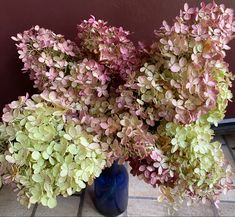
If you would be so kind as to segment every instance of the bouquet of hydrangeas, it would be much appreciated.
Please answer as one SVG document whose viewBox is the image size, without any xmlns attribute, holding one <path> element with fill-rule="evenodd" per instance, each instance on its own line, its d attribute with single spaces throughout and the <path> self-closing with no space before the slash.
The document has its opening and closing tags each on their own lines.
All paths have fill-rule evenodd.
<svg viewBox="0 0 235 217">
<path fill-rule="evenodd" d="M 103 168 L 110 166 L 116 160 L 129 162 L 133 173 L 154 187 L 159 187 L 161 193 L 159 200 L 167 200 L 175 206 L 186 197 L 189 202 L 213 200 L 217 203 L 219 194 L 234 187 L 230 177 L 232 172 L 230 166 L 226 164 L 220 142 L 212 142 L 213 132 L 210 128 L 210 124 L 216 124 L 223 119 L 228 100 L 232 98 L 230 89 L 233 76 L 228 70 L 228 64 L 224 61 L 225 50 L 229 49 L 227 44 L 233 37 L 235 26 L 233 11 L 215 3 L 201 4 L 201 8 L 191 8 L 186 4 L 171 26 L 164 21 L 160 30 L 155 32 L 156 41 L 149 47 L 141 46 L 137 48 L 128 38 L 129 33 L 121 28 L 111 27 L 105 22 L 92 17 L 78 26 L 78 34 L 75 42 L 66 39 L 61 35 L 56 34 L 49 30 L 36 26 L 14 37 L 20 58 L 24 64 L 23 71 L 28 72 L 36 87 L 42 93 L 31 96 L 21 97 L 4 108 L 0 130 L 0 185 L 9 183 L 18 190 L 18 198 L 21 203 L 29 206 L 38 202 L 51 208 L 56 206 L 56 199 L 58 195 L 68 196 L 86 187 L 86 183 L 91 184 L 95 178 L 99 176 Z"/>
<path fill-rule="evenodd" d="M 219 142 L 212 142 L 213 132 L 210 128 L 210 124 L 216 124 L 223 119 L 228 100 L 232 98 L 230 89 L 233 76 L 228 70 L 228 64 L 224 61 L 225 50 L 229 49 L 227 43 L 232 39 L 235 28 L 235 24 L 232 10 L 213 3 L 206 5 L 202 3 L 200 8 L 189 8 L 188 4 L 184 4 L 184 9 L 170 26 L 165 20 L 160 30 L 155 32 L 156 40 L 147 51 L 147 56 L 143 65 L 140 70 L 135 72 L 120 89 L 120 96 L 118 100 L 124 108 L 128 108 L 128 112 L 124 119 L 123 126 L 128 126 L 130 134 L 122 134 L 122 138 L 141 136 L 137 133 L 133 133 L 131 122 L 142 130 L 147 137 L 140 149 L 135 145 L 140 154 L 135 156 L 130 155 L 129 159 L 133 174 L 138 176 L 155 187 L 159 187 L 161 194 L 159 201 L 166 199 L 174 204 L 186 197 L 189 202 L 213 200 L 217 203 L 219 194 L 233 188 L 232 182 L 230 178 L 231 172 L 231 166 L 227 165 Z M 142 152 L 144 147 L 146 151 Z"/>
<path fill-rule="evenodd" d="M 84 21 L 78 27 L 78 35 L 76 43 L 66 40 L 62 35 L 58 35 L 49 30 L 36 26 L 12 38 L 16 43 L 20 57 L 24 64 L 23 71 L 29 72 L 31 78 L 34 82 L 34 86 L 42 92 L 38 95 L 19 97 L 19 101 L 14 101 L 4 108 L 2 118 L 3 122 L 0 126 L 0 167 L 1 183 L 11 183 L 13 187 L 18 189 L 18 198 L 21 203 L 29 206 L 38 202 L 51 208 L 56 207 L 56 195 L 68 196 L 86 187 L 86 183 L 91 184 L 95 178 L 99 176 L 103 168 L 112 165 L 113 161 L 119 159 L 122 152 L 116 134 L 121 128 L 119 117 L 116 106 L 116 99 L 119 93 L 115 91 L 119 85 L 124 84 L 129 75 L 140 67 L 140 62 L 137 50 L 131 41 L 127 38 L 129 33 L 121 28 L 111 27 L 101 20 L 96 21 L 92 16 L 88 21 Z"/>
</svg>

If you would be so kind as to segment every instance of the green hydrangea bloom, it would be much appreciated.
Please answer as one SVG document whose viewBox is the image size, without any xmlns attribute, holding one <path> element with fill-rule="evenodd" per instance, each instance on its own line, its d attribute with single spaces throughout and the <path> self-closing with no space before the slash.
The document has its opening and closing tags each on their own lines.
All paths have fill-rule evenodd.
<svg viewBox="0 0 235 217">
<path fill-rule="evenodd" d="M 216 108 L 211 111 L 210 111 L 205 115 L 201 116 L 201 118 L 197 121 L 203 124 L 207 123 L 211 123 L 215 125 L 216 126 L 218 126 L 218 122 L 220 122 L 225 116 L 226 109 L 228 104 L 228 101 L 232 101 L 231 100 L 233 96 L 231 91 L 232 81 L 234 77 L 232 73 L 228 72 L 227 66 L 219 65 L 213 70 L 212 74 L 214 78 L 217 82 L 218 93 L 217 100 L 216 104 L 217 102 Z"/>
<path fill-rule="evenodd" d="M 4 175 L 10 177 L 11 181 L 15 182 L 19 190 L 18 196 L 21 203 L 28 206 L 32 204 L 39 203 L 45 206 L 52 208 L 56 206 L 56 198 L 59 194 L 65 197 L 80 191 L 86 187 L 86 183 L 92 183 L 95 177 L 99 176 L 106 163 L 104 154 L 101 149 L 99 144 L 94 141 L 94 137 L 83 130 L 79 124 L 69 115 L 69 111 L 45 101 L 38 95 L 34 95 L 31 100 L 26 97 L 22 97 L 8 105 L 4 110 L 3 121 L 0 126 L 0 140 L 1 144 L 0 161 L 1 167 L 7 163 L 8 166 L 4 166 Z"/>
<path fill-rule="evenodd" d="M 171 148 L 168 153 L 164 153 L 168 156 L 168 162 L 170 167 L 175 174 L 177 174 L 177 180 L 174 186 L 177 187 L 177 191 L 172 190 L 171 194 L 172 194 L 181 198 L 186 197 L 197 199 L 214 199 L 222 179 L 230 176 L 231 171 L 229 171 L 224 163 L 224 155 L 219 142 L 212 142 L 214 132 L 210 128 L 210 123 L 202 124 L 202 122 L 195 123 L 183 126 L 172 122 L 168 123 L 162 123 L 163 127 L 159 128 L 159 134 L 171 138 Z"/>
</svg>

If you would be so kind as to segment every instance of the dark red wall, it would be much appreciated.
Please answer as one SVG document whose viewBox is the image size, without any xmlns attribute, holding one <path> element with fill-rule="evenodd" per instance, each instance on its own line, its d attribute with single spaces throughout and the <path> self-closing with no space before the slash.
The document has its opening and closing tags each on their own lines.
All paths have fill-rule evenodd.
<svg viewBox="0 0 235 217">
<path fill-rule="evenodd" d="M 70 39 L 74 39 L 76 34 L 76 26 L 81 20 L 89 18 L 90 15 L 109 21 L 110 25 L 121 26 L 134 33 L 131 37 L 134 41 L 143 40 L 147 42 L 151 42 L 153 38 L 153 30 L 158 29 L 163 19 L 165 19 L 169 21 L 177 15 L 185 2 L 184 0 L 34 0 L 7 0 L 1 1 L 0 10 L 0 86 L 0 111 L 5 104 L 17 98 L 18 95 L 23 95 L 27 92 L 32 93 L 37 91 L 32 88 L 32 82 L 28 80 L 28 76 L 21 73 L 22 64 L 19 60 L 14 43 L 10 37 L 37 24 L 43 27 L 51 29 L 57 33 L 63 34 Z M 230 70 L 235 72 L 235 62 L 232 57 L 235 56 L 235 39 L 231 44 L 232 50 L 228 52 L 227 60 L 230 64 Z M 227 117 L 235 117 L 235 103 L 231 103 L 228 110 Z M 216 3 L 223 3 L 228 7 L 235 8 L 235 0 L 223 0 Z M 199 5 L 200 1 L 193 0 L 186 1 L 192 5 Z M 235 95 L 235 87 L 233 91 Z"/>
</svg>

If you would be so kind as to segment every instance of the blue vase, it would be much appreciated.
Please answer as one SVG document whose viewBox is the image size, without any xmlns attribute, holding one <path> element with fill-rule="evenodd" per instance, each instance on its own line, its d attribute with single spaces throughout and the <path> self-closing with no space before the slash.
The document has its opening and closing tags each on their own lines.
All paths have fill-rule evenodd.
<svg viewBox="0 0 235 217">
<path fill-rule="evenodd" d="M 102 214 L 106 216 L 115 216 L 119 215 L 124 212 L 127 208 L 128 200 L 128 186 L 129 180 L 128 173 L 125 167 L 126 166 L 120 165 L 115 161 L 111 167 L 104 170 L 99 177 L 95 179 L 94 186 L 94 204 L 98 211 Z"/>
</svg>

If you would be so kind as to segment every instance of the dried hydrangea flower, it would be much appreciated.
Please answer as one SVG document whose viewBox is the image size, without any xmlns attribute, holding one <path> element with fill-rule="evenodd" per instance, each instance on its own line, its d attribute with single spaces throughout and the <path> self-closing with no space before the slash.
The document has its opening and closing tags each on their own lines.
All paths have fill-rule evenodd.
<svg viewBox="0 0 235 217">
<path fill-rule="evenodd" d="M 176 180 L 175 186 L 177 186 L 179 195 L 183 195 L 194 200 L 217 200 L 224 189 L 232 189 L 234 188 L 233 184 L 229 178 L 231 175 L 231 171 L 225 169 L 230 167 L 226 164 L 220 142 L 211 142 L 214 133 L 209 124 L 201 124 L 197 123 L 184 126 L 173 123 L 167 123 L 161 133 L 170 137 L 172 146 L 171 153 L 173 154 L 169 155 L 169 165 L 175 165 L 176 171 L 173 172 L 178 174 L 178 180 Z M 220 182 L 226 178 L 227 181 Z M 220 186 L 220 189 L 217 187 Z"/>
<path fill-rule="evenodd" d="M 225 54 L 225 50 L 229 49 L 227 43 L 232 39 L 234 30 L 234 18 L 232 9 L 225 9 L 224 5 L 219 5 L 213 3 L 206 5 L 201 3 L 201 8 L 190 8 L 186 3 L 184 9 L 176 19 L 174 25 L 170 26 L 165 24 L 156 34 L 159 39 L 152 47 L 151 53 L 158 52 L 163 56 L 162 64 L 156 66 L 156 71 L 160 71 L 162 79 L 154 80 L 156 84 L 161 86 L 165 92 L 171 89 L 173 96 L 168 103 L 174 111 L 173 117 L 173 121 L 185 124 L 191 123 L 197 120 L 203 115 L 219 107 L 218 100 L 220 92 L 218 87 L 223 80 L 219 78 L 216 71 L 220 70 L 228 84 L 232 83 L 227 78 L 232 78 L 228 71 L 228 67 L 224 60 Z M 169 83 L 168 87 L 163 86 Z M 230 91 L 226 89 L 229 95 Z"/>
<path fill-rule="evenodd" d="M 0 159 L 1 177 L 7 176 L 11 182 L 15 183 L 18 190 L 18 198 L 21 203 L 30 207 L 31 204 L 40 203 L 45 206 L 52 208 L 56 206 L 56 197 L 59 195 L 66 197 L 85 188 L 87 183 L 91 184 L 95 178 L 99 176 L 106 163 L 105 155 L 100 146 L 92 135 L 83 130 L 81 126 L 74 120 L 70 111 L 46 101 L 39 95 L 33 95 L 31 99 L 27 97 L 20 97 L 18 101 L 13 101 L 4 108 L 3 121 L 0 127 L 0 133 L 1 145 L 5 150 L 1 152 Z"/>
<path fill-rule="evenodd" d="M 207 4 L 202 4 L 200 8 L 190 8 L 186 3 L 184 9 L 176 19 L 175 23 L 171 26 L 164 21 L 163 26 L 156 34 L 158 39 L 149 49 L 148 54 L 142 67 L 130 75 L 124 85 L 119 86 L 120 95 L 116 100 L 118 108 L 122 111 L 137 119 L 145 133 L 156 139 L 148 147 L 148 151 L 144 157 L 137 152 L 131 151 L 129 160 L 132 168 L 132 173 L 155 187 L 159 187 L 161 194 L 159 201 L 166 199 L 176 207 L 178 201 L 184 198 L 194 201 L 218 200 L 221 193 L 234 188 L 231 178 L 231 169 L 226 164 L 219 142 L 211 142 L 213 132 L 210 128 L 211 123 L 216 124 L 223 119 L 227 103 L 232 97 L 230 89 L 233 77 L 228 69 L 228 65 L 224 60 L 225 52 L 228 48 L 227 43 L 232 39 L 234 30 L 234 21 L 233 12 L 229 9 L 225 9 L 223 5 Z M 136 146 L 137 137 L 128 137 L 130 133 L 126 131 L 126 136 L 132 143 L 128 142 L 129 150 Z M 156 158 L 152 158 L 155 151 L 161 154 L 162 159 L 156 154 Z M 227 26 L 223 32 L 223 25 Z"/>
<path fill-rule="evenodd" d="M 148 156 L 143 159 L 139 158 L 131 158 L 129 159 L 131 168 L 132 168 L 131 172 L 133 175 L 137 175 L 140 179 L 142 179 L 147 183 L 151 184 L 154 187 L 158 187 L 162 185 L 173 185 L 174 181 L 174 174 L 168 164 L 168 159 L 163 154 L 161 150 L 156 149 L 152 151 L 151 152 Z"/>
<path fill-rule="evenodd" d="M 224 61 L 225 51 L 229 48 L 227 44 L 233 37 L 234 27 L 233 11 L 222 6 L 214 4 L 201 4 L 201 8 L 190 8 L 187 3 L 171 26 L 165 20 L 160 30 L 156 33 L 157 39 L 148 50 L 143 46 L 139 52 L 127 37 L 129 33 L 120 28 L 110 27 L 102 20 L 97 21 L 92 17 L 78 26 L 78 47 L 73 47 L 77 52 L 75 56 L 68 52 L 67 48 L 60 45 L 57 49 L 60 54 L 55 59 L 47 53 L 47 49 L 40 50 L 36 55 L 35 65 L 45 66 L 48 72 L 41 96 L 48 103 L 52 103 L 61 109 L 70 111 L 69 116 L 75 124 L 79 125 L 86 135 L 90 135 L 99 146 L 103 155 L 106 159 L 106 166 L 110 166 L 114 160 L 129 161 L 132 168 L 132 173 L 155 187 L 159 187 L 161 194 L 159 201 L 166 199 L 175 206 L 183 198 L 187 198 L 191 201 L 206 200 L 213 200 L 217 202 L 220 194 L 234 187 L 230 178 L 231 168 L 225 165 L 223 153 L 218 142 L 211 142 L 213 133 L 210 129 L 210 123 L 216 124 L 223 119 L 228 100 L 232 97 L 230 89 L 233 77 L 228 70 L 228 64 Z M 5 110 L 3 118 L 6 122 L 12 119 L 12 114 Z M 34 80 L 40 79 L 45 75 L 42 66 Z M 20 58 L 26 59 L 31 56 L 26 52 L 20 51 Z M 15 162 L 8 152 L 4 162 Z M 50 160 L 50 149 L 43 155 Z M 64 138 L 70 141 L 70 136 L 67 132 Z M 22 36 L 18 34 L 18 39 L 23 45 Z M 62 174 L 66 172 L 68 166 L 64 166 Z M 140 66 L 140 54 L 144 65 Z M 2 180 L 9 181 L 9 175 Z M 20 194 L 24 198 L 24 190 Z M 58 74 L 56 67 L 61 69 Z M 34 72 L 34 67 L 28 66 Z M 74 151 L 74 146 L 69 148 Z M 6 131 L 10 129 L 2 127 Z M 49 41 L 46 46 L 50 47 Z M 3 167 L 2 171 L 7 170 Z"/>
<path fill-rule="evenodd" d="M 85 55 L 94 59 L 107 67 L 107 72 L 110 76 L 114 76 L 120 75 L 123 79 L 127 78 L 129 74 L 137 68 L 140 62 L 138 58 L 138 54 L 137 50 L 132 42 L 128 38 L 129 32 L 122 29 L 122 27 L 118 28 L 116 27 L 108 26 L 107 23 L 101 20 L 96 20 L 93 16 L 88 20 L 84 20 L 78 27 L 78 43 L 81 50 Z"/>
<path fill-rule="evenodd" d="M 176 18 L 174 25 L 170 26 L 165 22 L 160 31 L 156 32 L 157 40 L 152 45 L 149 51 L 149 60 L 136 73 L 129 77 L 125 85 L 120 90 L 120 96 L 117 102 L 122 102 L 122 107 L 126 107 L 131 108 L 131 112 L 143 118 L 148 119 L 151 125 L 163 118 L 167 121 L 172 121 L 176 123 L 187 124 L 195 122 L 205 115 L 207 115 L 207 121 L 215 123 L 221 120 L 227 104 L 227 101 L 231 99 L 231 91 L 229 90 L 233 77 L 228 69 L 228 65 L 224 60 L 227 44 L 232 38 L 234 21 L 233 12 L 229 9 L 224 9 L 223 5 L 218 6 L 214 3 L 208 5 L 204 5 L 199 9 L 188 8 L 186 4 L 184 10 L 179 17 Z M 203 37 L 198 38 L 202 33 L 195 33 L 196 26 L 200 26 L 201 31 L 205 33 Z M 214 115 L 220 116 L 215 120 Z M 150 109 L 155 112 L 149 112 Z"/>
<path fill-rule="evenodd" d="M 196 123 L 184 126 L 171 122 L 162 121 L 157 129 L 157 136 L 156 143 L 152 148 L 152 150 L 149 155 L 143 158 L 137 157 L 131 157 L 129 158 L 132 174 L 137 176 L 154 187 L 159 187 L 161 194 L 159 197 L 159 201 L 166 200 L 177 208 L 179 200 L 185 199 L 191 202 L 204 201 L 218 201 L 221 193 L 225 193 L 229 190 L 234 189 L 235 187 L 231 179 L 231 166 L 226 163 L 221 146 L 220 142 L 211 142 L 213 133 L 209 124 Z"/>
<path fill-rule="evenodd" d="M 36 26 L 22 33 L 18 33 L 16 37 L 14 36 L 11 38 L 16 42 L 17 50 L 18 48 L 19 57 L 24 64 L 23 71 L 29 71 L 31 80 L 34 80 L 34 86 L 42 90 L 49 87 L 56 77 L 58 77 L 61 71 L 64 72 L 69 71 L 73 64 L 72 64 L 75 60 L 79 59 L 80 53 L 78 48 L 74 42 L 67 40 L 61 34 L 56 34 L 50 30 L 42 28 Z"/>
<path fill-rule="evenodd" d="M 137 57 L 137 50 L 132 43 L 127 37 L 129 33 L 121 29 L 104 26 L 108 31 L 99 30 L 100 34 L 98 38 L 94 34 L 92 39 L 86 34 L 90 27 L 85 25 L 85 20 L 79 27 L 83 34 L 81 40 L 87 41 L 91 39 L 93 42 L 104 40 L 103 47 L 100 51 L 102 56 L 101 60 L 92 55 L 88 55 L 85 51 L 89 49 L 89 46 L 79 42 L 79 49 L 73 42 L 64 39 L 62 35 L 57 35 L 51 31 L 37 26 L 12 38 L 17 41 L 17 46 L 19 50 L 20 56 L 25 65 L 24 70 L 30 70 L 31 76 L 35 83 L 35 86 L 42 90 L 42 96 L 45 100 L 50 101 L 59 106 L 62 106 L 73 111 L 75 119 L 82 124 L 83 128 L 94 135 L 107 153 L 107 145 L 109 150 L 109 162 L 106 164 L 110 165 L 120 155 L 120 149 L 117 145 L 116 133 L 120 126 L 120 120 L 115 113 L 118 109 L 115 104 L 117 94 L 116 89 L 121 81 L 119 74 L 123 78 L 137 68 L 140 61 Z M 104 57 L 107 47 L 111 47 L 114 42 L 114 46 L 109 56 Z"/>
</svg>

